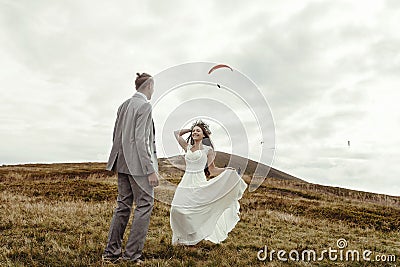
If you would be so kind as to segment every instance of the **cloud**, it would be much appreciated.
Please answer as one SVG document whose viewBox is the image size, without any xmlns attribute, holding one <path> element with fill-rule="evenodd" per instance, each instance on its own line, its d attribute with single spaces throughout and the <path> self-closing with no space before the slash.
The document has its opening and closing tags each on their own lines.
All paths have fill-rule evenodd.
<svg viewBox="0 0 400 267">
<path fill-rule="evenodd" d="M 116 4 L 108 1 L 78 1 L 1 1 L 0 62 L 0 94 L 0 163 L 19 163 L 23 162 L 105 160 L 111 144 L 111 135 L 118 105 L 134 93 L 133 81 L 136 73 L 144 71 L 154 74 L 176 64 L 194 61 L 206 61 L 227 63 L 254 81 L 268 101 L 275 123 L 277 149 L 274 167 L 311 181 L 395 194 L 398 190 L 396 178 L 400 173 L 395 161 L 400 155 L 396 150 L 400 143 L 398 136 L 400 117 L 396 101 L 399 97 L 400 43 L 397 1 L 305 1 L 253 2 L 249 5 L 239 1 L 205 1 L 197 3 L 177 1 L 159 2 L 120 1 Z M 257 104 L 258 96 L 248 93 L 247 98 L 254 110 L 263 114 L 267 106 Z M 231 125 L 233 138 L 238 139 L 241 131 Z M 246 86 L 242 85 L 239 94 L 246 95 Z M 191 97 L 182 93 L 179 98 L 184 100 Z M 181 114 L 176 118 L 182 120 L 188 115 Z M 347 140 L 351 140 L 351 148 L 347 147 Z M 240 81 L 230 80 L 236 84 Z"/>
</svg>

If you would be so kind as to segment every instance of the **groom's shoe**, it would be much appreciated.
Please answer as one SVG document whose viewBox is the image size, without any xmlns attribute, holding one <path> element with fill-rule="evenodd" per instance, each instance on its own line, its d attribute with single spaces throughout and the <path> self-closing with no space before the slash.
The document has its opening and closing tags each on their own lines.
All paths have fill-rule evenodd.
<svg viewBox="0 0 400 267">
<path fill-rule="evenodd" d="M 121 258 L 124 261 L 126 261 L 131 262 L 136 264 L 134 265 L 140 265 L 144 264 L 144 260 L 145 260 L 142 254 L 140 257 L 134 260 L 130 259 L 132 258 L 125 257 L 125 256 Z"/>
<path fill-rule="evenodd" d="M 104 254 L 103 253 L 102 258 L 103 263 L 112 264 L 118 263 L 121 258 L 121 255 L 110 255 Z"/>
</svg>

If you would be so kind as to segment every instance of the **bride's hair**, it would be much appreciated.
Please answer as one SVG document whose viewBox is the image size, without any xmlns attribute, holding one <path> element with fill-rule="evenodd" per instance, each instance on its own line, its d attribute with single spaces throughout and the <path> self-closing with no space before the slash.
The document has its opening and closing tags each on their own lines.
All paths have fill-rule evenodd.
<svg viewBox="0 0 400 267">
<path fill-rule="evenodd" d="M 189 136 L 186 140 L 186 142 L 191 144 L 192 145 L 194 144 L 194 140 L 192 136 L 192 134 L 193 128 L 197 126 L 201 128 L 204 135 L 202 142 L 202 144 L 209 146 L 211 146 L 214 150 L 214 147 L 210 137 L 211 132 L 209 128 L 209 127 L 210 126 L 201 120 L 197 120 L 197 121 L 193 123 L 190 129 L 191 131 Z M 206 163 L 204 170 L 206 177 L 209 177 L 210 175 L 209 169 L 208 168 L 208 164 Z"/>
</svg>

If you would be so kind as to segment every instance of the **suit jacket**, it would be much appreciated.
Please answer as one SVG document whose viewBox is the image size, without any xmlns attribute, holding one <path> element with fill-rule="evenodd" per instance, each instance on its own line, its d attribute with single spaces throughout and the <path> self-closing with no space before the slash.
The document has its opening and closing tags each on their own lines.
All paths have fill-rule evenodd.
<svg viewBox="0 0 400 267">
<path fill-rule="evenodd" d="M 129 174 L 136 176 L 141 176 L 148 175 L 158 170 L 157 158 L 155 146 L 154 129 L 151 106 L 142 96 L 135 94 L 131 98 L 127 100 L 119 107 L 113 133 L 113 144 L 106 169 Z"/>
</svg>

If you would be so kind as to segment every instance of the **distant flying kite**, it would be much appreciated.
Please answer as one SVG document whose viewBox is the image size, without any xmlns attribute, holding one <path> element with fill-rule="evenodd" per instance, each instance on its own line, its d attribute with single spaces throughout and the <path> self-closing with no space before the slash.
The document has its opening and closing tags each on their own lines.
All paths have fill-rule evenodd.
<svg viewBox="0 0 400 267">
<path fill-rule="evenodd" d="M 224 64 L 220 64 L 218 65 L 217 65 L 213 67 L 209 70 L 208 74 L 210 74 L 217 69 L 222 68 L 228 68 L 232 71 L 234 70 L 229 66 Z"/>
</svg>

